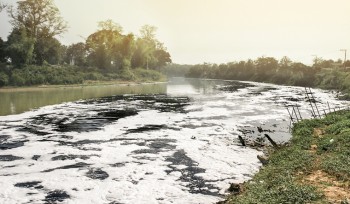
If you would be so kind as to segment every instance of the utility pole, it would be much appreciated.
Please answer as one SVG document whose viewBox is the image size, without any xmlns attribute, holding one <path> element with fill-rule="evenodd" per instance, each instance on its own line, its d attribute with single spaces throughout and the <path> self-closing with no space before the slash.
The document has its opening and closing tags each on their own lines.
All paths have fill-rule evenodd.
<svg viewBox="0 0 350 204">
<path fill-rule="evenodd" d="M 347 50 L 345 49 L 340 49 L 340 51 L 343 51 L 345 55 L 344 56 L 344 69 L 346 69 L 346 54 Z"/>
</svg>

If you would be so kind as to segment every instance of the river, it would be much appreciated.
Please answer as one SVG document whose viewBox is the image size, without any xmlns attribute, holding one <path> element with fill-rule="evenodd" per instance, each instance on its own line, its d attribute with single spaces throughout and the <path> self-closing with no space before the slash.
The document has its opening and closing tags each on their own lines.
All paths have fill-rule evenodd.
<svg viewBox="0 0 350 204">
<path fill-rule="evenodd" d="M 252 148 L 242 146 L 238 139 L 238 134 L 248 141 L 266 142 L 263 134 L 268 134 L 278 143 L 287 142 L 290 137 L 289 129 L 290 121 L 286 105 L 298 105 L 303 118 L 310 118 L 310 107 L 302 88 L 251 82 L 174 78 L 167 84 L 130 86 L 119 88 L 114 86 L 55 89 L 26 92 L 12 92 L 0 93 L 1 114 L 0 119 L 0 190 L 0 203 L 104 203 L 108 204 L 121 203 L 212 203 L 222 200 L 230 183 L 242 182 L 247 180 L 258 171 L 261 165 L 257 158 L 262 152 Z M 331 107 L 345 107 L 349 102 L 337 100 L 332 92 L 312 89 L 319 109 Z M 262 127 L 262 132 L 257 131 L 257 127 Z"/>
</svg>

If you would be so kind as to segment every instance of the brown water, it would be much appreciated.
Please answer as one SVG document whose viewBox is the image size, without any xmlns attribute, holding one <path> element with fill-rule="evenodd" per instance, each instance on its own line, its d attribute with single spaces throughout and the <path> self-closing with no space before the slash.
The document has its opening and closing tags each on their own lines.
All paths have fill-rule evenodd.
<svg viewBox="0 0 350 204">
<path fill-rule="evenodd" d="M 50 88 L 21 89 L 8 90 L 0 89 L 0 116 L 6 115 L 17 114 L 21 113 L 44 106 L 85 99 L 95 98 L 107 96 L 126 94 L 159 94 L 166 93 L 167 87 L 165 83 L 158 84 L 153 84 L 131 85 L 115 85 L 93 86 L 70 87 Z"/>
</svg>

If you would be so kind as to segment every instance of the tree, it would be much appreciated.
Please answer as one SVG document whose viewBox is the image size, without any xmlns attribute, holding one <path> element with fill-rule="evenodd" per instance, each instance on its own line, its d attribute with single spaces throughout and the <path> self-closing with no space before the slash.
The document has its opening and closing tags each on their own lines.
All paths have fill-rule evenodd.
<svg viewBox="0 0 350 204">
<path fill-rule="evenodd" d="M 134 41 L 134 36 L 131 34 L 125 35 L 121 34 L 122 27 L 110 20 L 108 20 L 103 22 L 99 22 L 99 30 L 88 37 L 86 41 L 86 47 L 88 54 L 88 60 L 92 65 L 96 66 L 101 69 L 107 70 L 114 69 L 116 70 L 121 69 L 126 69 L 130 67 L 130 62 L 133 51 Z"/>
<path fill-rule="evenodd" d="M 53 0 L 25 0 L 23 1 L 18 1 L 17 9 L 12 8 L 14 7 L 9 7 L 9 15 L 11 18 L 10 22 L 15 29 L 24 28 L 29 36 L 37 39 L 39 36 L 52 37 L 59 35 L 65 32 L 67 28 L 67 25 L 60 15 L 58 8 L 54 5 Z"/>
<path fill-rule="evenodd" d="M 78 66 L 82 66 L 86 65 L 86 58 L 87 54 L 86 51 L 85 44 L 81 42 L 81 43 L 72 44 L 67 48 L 65 56 L 65 62 L 69 64 L 73 64 Z"/>
<path fill-rule="evenodd" d="M 35 40 L 29 36 L 27 34 L 25 30 L 23 29 L 14 29 L 8 37 L 8 41 L 6 42 L 6 46 L 5 50 L 12 63 L 14 65 L 19 67 L 23 65 L 32 63 L 34 55 L 34 44 Z"/>
<path fill-rule="evenodd" d="M 148 25 L 144 25 L 140 30 L 141 38 L 149 41 L 155 43 L 156 39 L 155 38 L 155 34 L 157 30 L 158 29 L 154 26 Z"/>
<path fill-rule="evenodd" d="M 39 65 L 43 65 L 45 63 L 54 64 L 58 64 L 61 60 L 61 50 L 62 46 L 60 42 L 55 38 L 51 37 L 41 37 L 36 40 L 36 42 L 34 47 L 35 59 L 35 63 Z"/>
<path fill-rule="evenodd" d="M 155 37 L 155 33 L 157 29 L 156 27 L 149 25 L 144 25 L 140 30 L 140 38 L 137 39 L 136 44 L 136 48 L 131 60 L 132 67 L 136 68 L 137 67 L 144 67 L 154 69 L 162 67 L 171 62 L 170 54 L 168 53 L 162 43 L 158 41 Z"/>
<path fill-rule="evenodd" d="M 170 54 L 166 51 L 162 49 L 157 49 L 159 50 L 155 50 L 154 55 L 157 60 L 157 62 L 156 66 L 159 68 L 164 66 L 167 65 L 167 64 L 172 62 Z"/>
<path fill-rule="evenodd" d="M 282 57 L 279 63 L 280 68 L 289 68 L 292 64 L 292 60 L 286 56 Z"/>
<path fill-rule="evenodd" d="M 3 41 L 1 37 L 0 38 L 0 62 L 6 62 L 6 54 L 5 49 L 6 45 L 5 47 L 5 42 Z"/>
<path fill-rule="evenodd" d="M 35 59 L 30 61 L 40 65 L 46 62 L 53 64 L 57 64 L 59 60 L 61 45 L 55 36 L 59 35 L 66 31 L 67 25 L 60 15 L 58 8 L 54 5 L 53 0 L 26 0 L 22 1 L 17 1 L 17 8 L 9 7 L 9 15 L 11 18 L 10 22 L 12 25 L 14 30 L 25 30 L 26 36 L 34 40 L 34 51 L 33 55 Z"/>
<path fill-rule="evenodd" d="M 110 19 L 109 19 L 105 21 L 102 21 L 98 22 L 98 28 L 101 30 L 107 30 L 116 31 L 120 33 L 122 33 L 123 29 L 119 24 L 114 22 Z"/>
</svg>

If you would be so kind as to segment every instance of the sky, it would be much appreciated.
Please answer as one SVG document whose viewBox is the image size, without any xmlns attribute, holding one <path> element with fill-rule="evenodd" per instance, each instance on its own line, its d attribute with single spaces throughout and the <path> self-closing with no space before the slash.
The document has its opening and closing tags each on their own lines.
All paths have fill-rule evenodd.
<svg viewBox="0 0 350 204">
<path fill-rule="evenodd" d="M 156 38 L 163 43 L 171 55 L 174 63 L 184 64 L 211 63 L 224 63 L 257 58 L 262 56 L 280 58 L 287 56 L 294 61 L 310 64 L 315 56 L 325 59 L 344 59 L 344 53 L 339 49 L 347 49 L 350 54 L 350 0 L 54 0 L 63 18 L 69 25 L 68 31 L 58 38 L 62 43 L 68 45 L 72 43 L 83 42 L 85 38 L 97 30 L 97 22 L 110 19 L 122 26 L 125 34 L 131 32 L 138 35 L 141 27 L 146 24 L 158 27 Z M 0 13 L 0 37 L 6 39 L 11 29 L 6 12 Z M 0 0 L 0 1 L 15 5 L 17 0 Z"/>
</svg>

